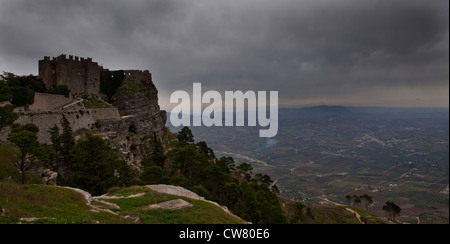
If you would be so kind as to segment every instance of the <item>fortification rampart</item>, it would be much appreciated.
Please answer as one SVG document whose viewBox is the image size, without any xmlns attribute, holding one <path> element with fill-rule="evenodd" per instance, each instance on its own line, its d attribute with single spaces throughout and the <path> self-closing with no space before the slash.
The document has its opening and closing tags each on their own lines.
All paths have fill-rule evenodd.
<svg viewBox="0 0 450 244">
<path fill-rule="evenodd" d="M 59 107 L 61 107 L 70 103 L 73 101 L 70 97 L 66 97 L 62 95 L 58 95 L 43 93 L 35 93 L 35 97 L 33 105 L 29 105 L 28 110 L 31 111 L 42 111 L 53 110 Z M 20 107 L 15 111 L 24 111 L 24 107 Z"/>
<path fill-rule="evenodd" d="M 94 130 L 96 126 L 96 122 L 107 120 L 120 120 L 120 116 L 118 110 L 115 108 L 103 108 L 101 109 L 89 109 L 74 111 L 67 111 L 59 110 L 40 112 L 27 112 L 21 113 L 19 118 L 15 123 L 23 124 L 32 123 L 36 125 L 40 129 L 38 136 L 40 142 L 48 144 L 50 143 L 50 135 L 47 131 L 56 124 L 60 127 L 60 122 L 63 114 L 65 115 L 69 122 L 73 131 L 76 131 L 82 129 Z"/>
<path fill-rule="evenodd" d="M 80 94 L 84 93 L 89 94 L 100 94 L 100 75 L 103 68 L 100 66 L 90 58 L 85 59 L 70 55 L 69 55 L 68 59 L 66 55 L 61 55 L 50 60 L 50 57 L 44 57 L 44 59 L 39 61 L 39 76 L 44 82 L 48 89 L 60 85 L 65 85 L 70 89 L 73 94 Z"/>
<path fill-rule="evenodd" d="M 152 82 L 152 74 L 147 70 L 143 71 L 139 70 L 124 70 L 124 78 L 123 83 L 133 83 L 148 82 Z"/>
</svg>

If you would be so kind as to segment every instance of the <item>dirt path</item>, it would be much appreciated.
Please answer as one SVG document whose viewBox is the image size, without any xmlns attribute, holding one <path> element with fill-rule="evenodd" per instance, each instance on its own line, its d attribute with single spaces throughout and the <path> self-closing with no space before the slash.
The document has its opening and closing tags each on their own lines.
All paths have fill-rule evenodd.
<svg viewBox="0 0 450 244">
<path fill-rule="evenodd" d="M 356 211 L 355 211 L 349 208 L 346 208 L 346 210 L 353 214 L 354 214 L 361 224 L 365 224 L 361 219 L 360 213 L 359 215 Z"/>
</svg>

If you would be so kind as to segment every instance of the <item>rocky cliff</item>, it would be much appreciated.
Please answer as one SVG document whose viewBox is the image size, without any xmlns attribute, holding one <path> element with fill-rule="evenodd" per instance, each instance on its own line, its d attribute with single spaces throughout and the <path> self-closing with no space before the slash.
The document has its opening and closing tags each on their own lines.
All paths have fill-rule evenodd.
<svg viewBox="0 0 450 244">
<path fill-rule="evenodd" d="M 142 169 L 140 162 L 145 155 L 152 152 L 146 146 L 146 141 L 155 135 L 160 140 L 169 132 L 165 126 L 166 120 L 166 111 L 161 111 L 158 102 L 158 91 L 153 83 L 151 74 L 147 71 L 135 71 L 124 71 L 125 76 L 121 86 L 112 98 L 112 105 L 119 110 L 121 120 L 106 120 L 98 121 L 97 127 L 103 135 L 114 147 L 118 148 L 122 156 L 127 162 L 132 167 L 139 171 Z"/>
<path fill-rule="evenodd" d="M 163 128 L 165 128 L 166 118 L 166 111 L 161 111 L 158 102 L 158 91 L 153 83 L 151 74 L 147 71 L 124 71 L 125 77 L 121 86 L 113 97 L 113 106 L 119 109 L 120 115 L 136 128 L 137 135 L 142 136 L 151 135 L 155 132 L 158 137 L 162 137 Z"/>
</svg>

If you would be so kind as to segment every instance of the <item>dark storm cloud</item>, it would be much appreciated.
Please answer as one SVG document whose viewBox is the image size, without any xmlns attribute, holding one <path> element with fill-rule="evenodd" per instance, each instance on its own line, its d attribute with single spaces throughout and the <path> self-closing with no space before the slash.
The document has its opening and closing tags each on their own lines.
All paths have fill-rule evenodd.
<svg viewBox="0 0 450 244">
<path fill-rule="evenodd" d="M 279 90 L 281 100 L 287 104 L 316 104 L 321 102 L 347 105 L 444 106 L 448 104 L 449 16 L 449 1 L 433 0 L 286 0 L 273 1 L 265 0 L 222 1 L 200 0 L 191 1 L 173 0 L 92 1 L 34 0 L 0 0 L 0 68 L 19 73 L 36 73 L 36 60 L 45 55 L 55 56 L 63 53 L 92 57 L 106 67 L 114 69 L 125 68 L 150 69 L 161 92 L 162 103 L 167 102 L 171 92 L 177 89 L 192 89 L 192 82 L 203 82 L 205 89 L 228 90 Z"/>
</svg>

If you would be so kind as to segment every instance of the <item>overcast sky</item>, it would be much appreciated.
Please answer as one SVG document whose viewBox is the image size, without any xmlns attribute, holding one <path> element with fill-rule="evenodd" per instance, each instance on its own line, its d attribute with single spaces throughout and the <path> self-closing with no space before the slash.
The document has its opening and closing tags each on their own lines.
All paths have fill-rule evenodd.
<svg viewBox="0 0 450 244">
<path fill-rule="evenodd" d="M 88 57 L 110 69 L 148 69 L 153 75 L 155 84 L 160 91 L 160 102 L 163 108 L 168 108 L 169 96 L 175 90 L 191 91 L 193 82 L 202 82 L 204 90 L 244 90 L 279 91 L 280 104 L 288 106 L 329 105 L 374 106 L 449 106 L 449 0 L 228 0 L 224 1 L 204 0 L 134 0 L 121 1 L 97 0 L 0 0 L 0 71 L 7 71 L 19 74 L 37 74 L 37 61 L 45 56 L 55 56 L 66 54 Z"/>
</svg>

